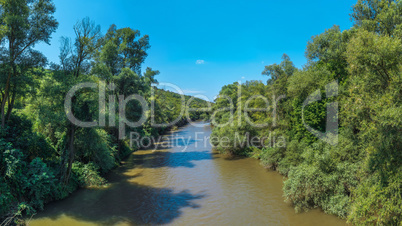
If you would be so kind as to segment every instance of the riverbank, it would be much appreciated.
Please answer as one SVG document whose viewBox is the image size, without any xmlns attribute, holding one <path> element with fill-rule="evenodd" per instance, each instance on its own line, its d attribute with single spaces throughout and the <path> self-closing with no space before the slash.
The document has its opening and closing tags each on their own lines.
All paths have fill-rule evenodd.
<svg viewBox="0 0 402 226">
<path fill-rule="evenodd" d="M 103 189 L 109 187 L 108 179 L 108 175 L 112 171 L 122 166 L 127 159 L 131 155 L 135 152 L 139 150 L 138 147 L 131 147 L 128 140 L 120 142 L 119 146 L 124 151 L 121 151 L 122 155 L 118 158 L 116 158 L 117 164 L 113 167 L 108 170 L 99 173 L 97 168 L 92 168 L 90 167 L 84 168 L 85 166 L 76 166 L 73 163 L 73 172 L 72 179 L 69 186 L 68 185 L 68 190 L 64 190 L 64 193 L 61 198 L 51 199 L 44 203 L 44 208 L 54 202 L 62 201 L 68 198 L 83 189 Z M 32 209 L 31 212 L 26 212 L 22 218 L 17 215 L 12 216 L 2 223 L 6 225 L 11 224 L 17 220 L 20 224 L 24 224 L 25 219 L 32 219 Z M 187 125 L 187 120 L 181 120 L 174 126 L 165 128 L 159 132 L 161 132 L 161 137 L 167 134 L 171 133 L 175 130 Z M 83 171 L 77 171 L 81 167 L 85 169 Z M 18 214 L 22 214 L 22 212 Z"/>
<path fill-rule="evenodd" d="M 170 141 L 168 148 L 153 150 L 139 150 L 131 154 L 121 166 L 113 170 L 107 177 L 110 183 L 107 187 L 90 189 L 81 189 L 65 200 L 52 203 L 46 206 L 44 211 L 35 216 L 29 225 L 93 225 L 106 224 L 121 225 L 150 224 L 195 225 L 199 224 L 216 225 L 242 225 L 246 224 L 261 225 L 273 224 L 278 225 L 314 225 L 318 224 L 335 225 L 344 225 L 345 221 L 326 214 L 319 210 L 313 210 L 307 213 L 296 214 L 291 205 L 284 202 L 282 194 L 283 178 L 277 172 L 269 172 L 262 167 L 256 159 L 235 157 L 231 158 L 213 151 L 209 143 L 202 139 L 195 139 L 197 133 L 199 137 L 208 137 L 211 133 L 211 129 L 208 124 L 197 122 L 198 127 L 188 125 L 165 135 L 166 139 Z"/>
</svg>

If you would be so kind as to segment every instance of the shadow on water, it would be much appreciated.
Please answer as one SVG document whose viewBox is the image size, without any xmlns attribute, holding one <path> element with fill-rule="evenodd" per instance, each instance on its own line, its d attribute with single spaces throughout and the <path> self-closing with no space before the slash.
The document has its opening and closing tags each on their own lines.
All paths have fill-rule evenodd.
<svg viewBox="0 0 402 226">
<path fill-rule="evenodd" d="M 190 149 L 182 151 L 181 146 L 189 147 L 193 147 L 196 140 L 182 137 L 188 133 L 187 131 L 179 131 L 167 135 L 168 139 L 164 141 L 166 145 L 153 147 L 148 150 L 142 150 L 132 154 L 122 165 L 107 175 L 107 178 L 110 184 L 103 188 L 81 189 L 76 192 L 71 196 L 64 200 L 51 203 L 46 206 L 44 211 L 35 216 L 33 220 L 40 220 L 46 218 L 50 219 L 54 221 L 66 216 L 79 221 L 104 225 L 114 225 L 124 221 L 130 224 L 166 224 L 171 223 L 176 219 L 180 217 L 184 208 L 201 208 L 196 202 L 208 196 L 203 192 L 195 195 L 188 190 L 178 190 L 168 187 L 154 187 L 137 183 L 134 178 L 142 177 L 142 169 L 150 168 L 149 169 L 166 167 L 171 168 L 183 167 L 188 168 L 195 168 L 195 161 L 210 160 L 217 158 L 209 151 L 189 151 Z M 133 169 L 138 169 L 140 170 L 132 175 Z"/>
<path fill-rule="evenodd" d="M 240 156 L 232 155 L 221 155 L 222 158 L 227 161 L 234 161 L 241 160 L 249 158 L 245 156 L 241 156 L 239 155 Z"/>
<path fill-rule="evenodd" d="M 183 152 L 156 151 L 146 154 L 140 155 L 142 156 L 133 155 L 128 164 L 126 168 L 131 168 L 139 165 L 143 168 L 156 168 L 167 167 L 176 168 L 178 167 L 193 168 L 196 166 L 195 161 L 210 160 L 217 158 L 213 156 L 209 151 L 185 151 Z"/>
<path fill-rule="evenodd" d="M 173 188 L 165 188 L 153 187 L 133 182 L 133 179 L 143 176 L 141 172 L 134 174 L 126 173 L 134 169 L 170 167 L 182 167 L 191 168 L 195 167 L 194 161 L 209 160 L 215 158 L 207 151 L 172 152 L 168 151 L 158 150 L 153 152 L 147 151 L 141 151 L 141 153 L 133 153 L 123 165 L 111 172 L 107 177 L 111 185 L 103 188 L 81 189 L 71 196 L 64 200 L 48 204 L 43 212 L 38 214 L 34 219 L 48 218 L 56 220 L 63 216 L 86 222 L 104 225 L 114 225 L 120 222 L 127 222 L 130 224 L 165 224 L 170 223 L 181 216 L 183 208 L 199 208 L 195 201 L 203 198 L 207 196 L 204 191 L 199 194 L 193 194 L 187 190 L 178 191 Z"/>
<path fill-rule="evenodd" d="M 131 155 L 124 167 L 128 169 L 139 166 L 142 168 L 160 168 L 164 167 L 177 168 L 177 167 L 194 168 L 196 161 L 211 160 L 218 158 L 216 154 L 211 152 L 209 143 L 194 139 L 190 136 L 184 137 L 184 135 L 189 133 L 186 131 L 177 131 L 165 136 L 156 143 L 144 150 L 137 152 L 143 152 L 145 153 Z M 194 150 L 200 150 L 198 151 L 192 151 Z"/>
<path fill-rule="evenodd" d="M 190 146 L 196 143 L 198 141 L 194 139 L 196 137 L 188 136 L 183 136 L 189 132 L 177 132 L 169 135 L 162 136 L 157 139 L 158 143 L 151 148 L 156 149 L 165 149 L 178 148 L 182 148 Z"/>
<path fill-rule="evenodd" d="M 98 224 L 109 225 L 113 225 L 122 222 L 128 222 L 131 224 L 165 224 L 170 223 L 181 215 L 183 208 L 200 208 L 194 201 L 206 197 L 206 194 L 191 194 L 188 190 L 176 191 L 170 188 L 157 188 L 130 182 L 128 180 L 141 176 L 141 174 L 130 176 L 126 176 L 121 173 L 122 169 L 117 172 L 112 173 L 119 182 L 113 183 L 107 187 L 96 189 L 82 189 L 78 191 L 70 197 L 62 201 L 52 203 L 46 206 L 45 213 L 39 213 L 34 219 L 39 219 L 45 217 L 55 220 L 64 215 L 80 221 L 90 222 Z"/>
</svg>

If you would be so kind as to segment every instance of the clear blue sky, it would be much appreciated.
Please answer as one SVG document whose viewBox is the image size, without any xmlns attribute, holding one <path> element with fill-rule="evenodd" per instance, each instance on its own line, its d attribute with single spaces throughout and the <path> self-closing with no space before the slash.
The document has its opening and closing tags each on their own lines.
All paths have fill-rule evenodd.
<svg viewBox="0 0 402 226">
<path fill-rule="evenodd" d="M 161 82 L 167 82 L 176 84 L 188 94 L 201 93 L 212 99 L 219 91 L 222 86 L 240 80 L 266 80 L 266 77 L 261 75 L 265 65 L 280 62 L 283 53 L 288 54 L 297 67 L 302 67 L 306 62 L 304 53 L 307 42 L 312 36 L 323 32 L 334 25 L 339 25 L 342 30 L 350 28 L 353 24 L 350 20 L 351 7 L 357 0 L 346 0 L 328 1 L 324 0 L 304 1 L 236 1 L 202 0 L 194 1 L 162 0 L 158 1 L 132 0 L 54 0 L 57 10 L 55 16 L 59 23 L 59 27 L 53 38 L 50 46 L 43 44 L 36 46 L 48 57 L 49 61 L 58 62 L 60 36 L 74 37 L 73 26 L 77 21 L 87 16 L 101 26 L 104 34 L 111 24 L 116 24 L 118 28 L 127 27 L 140 30 L 142 34 L 148 34 L 150 38 L 151 50 L 143 68 L 148 66 L 162 73 L 156 78 Z"/>
</svg>

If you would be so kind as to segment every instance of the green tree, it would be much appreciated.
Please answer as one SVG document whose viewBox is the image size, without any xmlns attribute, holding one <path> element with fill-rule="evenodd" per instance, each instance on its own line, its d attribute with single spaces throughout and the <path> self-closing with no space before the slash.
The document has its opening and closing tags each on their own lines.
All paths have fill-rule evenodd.
<svg viewBox="0 0 402 226">
<path fill-rule="evenodd" d="M 0 35 L 2 47 L 0 54 L 1 58 L 0 62 L 2 67 L 1 86 L 1 124 L 3 128 L 10 114 L 5 115 L 6 105 L 11 113 L 21 80 L 16 77 L 24 77 L 23 70 L 24 66 L 28 65 L 33 66 L 39 66 L 43 60 L 37 60 L 44 57 L 32 49 L 35 45 L 41 42 L 49 43 L 51 34 L 56 30 L 58 24 L 53 15 L 55 11 L 55 7 L 51 0 L 35 0 L 31 1 L 25 0 L 3 0 L 0 2 L 2 10 L 0 17 L 1 30 Z"/>
<path fill-rule="evenodd" d="M 393 36 L 397 36 L 402 37 L 402 2 L 399 0 L 359 0 L 353 7 L 353 12 L 351 16 L 357 27 L 363 28 L 369 31 L 384 35 Z"/>
</svg>

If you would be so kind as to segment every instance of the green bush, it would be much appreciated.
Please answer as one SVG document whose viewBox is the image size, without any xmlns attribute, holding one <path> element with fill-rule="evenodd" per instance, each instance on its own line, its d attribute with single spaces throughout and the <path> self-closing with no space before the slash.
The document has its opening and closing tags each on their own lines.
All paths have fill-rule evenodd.
<svg viewBox="0 0 402 226">
<path fill-rule="evenodd" d="M 98 168 L 92 163 L 84 164 L 80 162 L 76 162 L 74 163 L 73 164 L 72 171 L 74 174 L 78 182 L 81 187 L 98 186 L 106 184 L 106 180 L 99 175 Z"/>
<path fill-rule="evenodd" d="M 317 160 L 318 164 L 311 165 L 304 163 L 290 169 L 288 178 L 284 184 L 284 196 L 295 205 L 296 211 L 306 210 L 310 208 L 321 207 L 325 212 L 337 215 L 343 218 L 346 218 L 350 210 L 350 190 L 354 188 L 358 182 L 356 176 L 357 168 L 355 165 L 346 163 L 338 164 L 332 169 L 329 172 L 328 169 L 332 167 L 328 167 L 324 164 L 330 162 L 325 156 L 316 156 L 321 159 Z"/>
<path fill-rule="evenodd" d="M 373 225 L 371 224 L 384 225 L 396 225 L 401 224 L 402 214 L 402 185 L 401 181 L 402 177 L 402 167 L 398 167 L 398 173 L 391 175 L 387 184 L 382 184 L 379 174 L 374 174 L 364 181 L 354 190 L 352 198 L 353 202 L 351 208 L 351 212 L 349 218 L 349 222 L 356 224 Z"/>
<path fill-rule="evenodd" d="M 12 149 L 9 147 L 0 151 L 2 152 L 1 158 L 2 172 L 0 180 L 1 184 L 0 189 L 0 212 L 1 216 L 13 215 L 20 216 L 24 213 L 30 215 L 35 213 L 35 209 L 42 209 L 45 202 L 54 199 L 59 192 L 54 175 L 51 169 L 46 166 L 39 158 L 35 158 L 32 162 L 28 163 L 22 152 L 17 149 Z"/>
<path fill-rule="evenodd" d="M 29 195 L 30 199 L 30 204 L 35 208 L 43 209 L 44 203 L 57 198 L 57 191 L 58 187 L 56 185 L 57 181 L 51 169 L 48 168 L 46 164 L 42 162 L 39 158 L 35 158 L 29 165 L 26 174 L 26 182 L 24 185 L 25 192 L 24 193 L 25 195 Z"/>
</svg>

